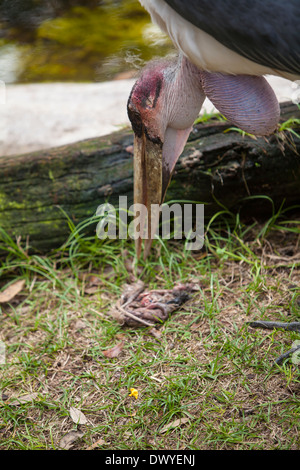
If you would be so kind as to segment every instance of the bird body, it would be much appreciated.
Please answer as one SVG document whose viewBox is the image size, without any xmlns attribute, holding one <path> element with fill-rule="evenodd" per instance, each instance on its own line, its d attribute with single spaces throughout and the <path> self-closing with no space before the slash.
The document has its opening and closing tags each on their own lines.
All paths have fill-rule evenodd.
<svg viewBox="0 0 300 470">
<path fill-rule="evenodd" d="M 150 14 L 153 21 L 170 37 L 176 48 L 189 58 L 195 65 L 204 70 L 229 74 L 239 74 L 262 75 L 270 74 L 277 75 L 293 80 L 300 78 L 300 4 L 299 0 L 242 0 L 140 0 L 140 2 Z"/>
<path fill-rule="evenodd" d="M 140 0 L 141 4 L 147 9 L 155 23 L 168 34 L 179 52 L 178 60 L 158 60 L 146 66 L 133 88 L 128 101 L 128 113 L 135 134 L 134 155 L 134 182 L 135 204 L 140 204 L 147 210 L 142 210 L 141 234 L 146 226 L 146 235 L 139 237 L 136 244 L 138 257 L 141 251 L 141 238 L 146 238 L 144 256 L 148 255 L 158 218 L 151 215 L 151 206 L 162 204 L 172 173 L 205 98 L 207 96 L 219 111 L 235 125 L 245 131 L 257 135 L 268 135 L 275 130 L 280 116 L 280 108 L 274 92 L 263 75 L 273 74 L 292 79 L 300 78 L 300 0 L 223 0 Z"/>
</svg>

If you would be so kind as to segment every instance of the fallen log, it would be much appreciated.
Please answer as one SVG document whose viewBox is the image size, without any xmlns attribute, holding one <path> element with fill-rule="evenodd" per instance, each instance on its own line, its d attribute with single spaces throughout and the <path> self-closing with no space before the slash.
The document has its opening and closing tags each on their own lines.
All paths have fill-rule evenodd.
<svg viewBox="0 0 300 470">
<path fill-rule="evenodd" d="M 133 201 L 133 157 L 132 153 L 133 135 L 130 130 L 123 130 L 108 136 L 87 140 L 73 144 L 27 154 L 0 158 L 0 227 L 14 237 L 21 237 L 24 242 L 28 237 L 31 248 L 44 252 L 61 245 L 70 233 L 66 213 L 75 224 L 94 215 L 98 206 L 107 201 L 118 207 L 120 196 L 128 196 L 128 207 Z M 277 133 L 267 138 L 254 138 L 230 129 L 230 123 L 213 120 L 195 126 L 184 151 L 179 160 L 165 200 L 190 200 L 205 203 L 205 215 L 210 216 L 220 209 L 220 203 L 232 211 L 243 210 L 245 214 L 269 214 L 270 205 L 262 198 L 250 203 L 243 199 L 248 196 L 266 195 L 273 200 L 275 207 L 279 207 L 285 200 L 285 205 L 300 204 L 300 140 L 295 133 L 287 131 Z M 300 117 L 300 110 L 293 103 L 286 103 L 281 106 L 282 121 Z M 293 130 L 300 134 L 299 126 Z"/>
</svg>

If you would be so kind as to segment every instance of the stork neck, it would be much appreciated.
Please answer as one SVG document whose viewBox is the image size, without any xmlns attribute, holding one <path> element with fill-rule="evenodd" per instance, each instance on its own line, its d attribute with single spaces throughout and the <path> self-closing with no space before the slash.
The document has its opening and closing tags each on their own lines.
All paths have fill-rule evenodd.
<svg viewBox="0 0 300 470">
<path fill-rule="evenodd" d="M 178 57 L 177 65 L 178 67 L 181 71 L 183 73 L 187 76 L 193 76 L 194 78 L 198 77 L 199 80 L 200 78 L 200 71 L 186 56 L 181 53 L 180 53 Z"/>
<path fill-rule="evenodd" d="M 190 128 L 197 117 L 205 97 L 201 84 L 200 70 L 184 56 L 181 53 L 174 67 L 166 71 L 167 93 L 166 107 L 167 117 L 166 122 L 168 127 L 181 130 Z"/>
</svg>

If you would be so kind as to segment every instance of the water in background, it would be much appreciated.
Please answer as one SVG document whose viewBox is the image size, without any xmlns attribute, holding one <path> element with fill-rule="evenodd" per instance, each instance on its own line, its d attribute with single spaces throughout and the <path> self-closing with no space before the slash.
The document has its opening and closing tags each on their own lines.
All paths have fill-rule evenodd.
<svg viewBox="0 0 300 470">
<path fill-rule="evenodd" d="M 119 78 L 127 78 L 134 71 L 154 56 L 166 55 L 172 48 L 169 40 L 152 24 L 149 16 L 136 0 L 91 0 L 87 1 L 77 0 L 1 0 L 0 5 L 0 79 L 6 83 L 67 82 L 88 82 L 103 81 Z"/>
</svg>

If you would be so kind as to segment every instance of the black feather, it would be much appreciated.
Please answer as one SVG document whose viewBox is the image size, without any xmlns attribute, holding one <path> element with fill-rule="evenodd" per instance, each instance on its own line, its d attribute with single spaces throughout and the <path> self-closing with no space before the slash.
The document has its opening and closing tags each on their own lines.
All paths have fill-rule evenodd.
<svg viewBox="0 0 300 470">
<path fill-rule="evenodd" d="M 300 74 L 300 0 L 187 0 L 163 0 L 184 18 L 199 28 L 212 36 L 226 47 L 259 64 L 294 74 Z"/>
</svg>

